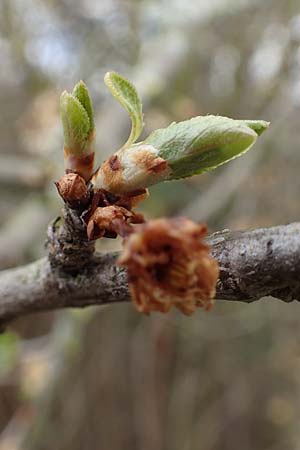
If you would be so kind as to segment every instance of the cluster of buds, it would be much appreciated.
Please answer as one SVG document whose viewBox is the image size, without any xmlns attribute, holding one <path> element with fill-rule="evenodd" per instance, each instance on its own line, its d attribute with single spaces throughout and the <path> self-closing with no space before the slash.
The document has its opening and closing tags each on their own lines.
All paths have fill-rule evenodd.
<svg viewBox="0 0 300 450">
<path fill-rule="evenodd" d="M 111 93 L 129 113 L 132 124 L 131 132 L 127 142 L 94 172 L 94 139 L 95 135 L 92 103 L 87 88 L 83 82 L 77 84 L 71 94 L 64 92 L 61 97 L 61 113 L 65 139 L 64 152 L 66 174 L 56 184 L 59 193 L 69 207 L 78 210 L 86 226 L 88 240 L 93 240 L 105 237 L 110 238 L 123 237 L 124 249 L 118 263 L 127 268 L 129 285 L 134 304 L 139 312 L 148 314 L 152 311 L 168 312 L 173 305 L 186 315 L 191 315 L 199 306 L 209 311 L 212 307 L 219 271 L 217 262 L 210 254 L 210 249 L 205 242 L 206 226 L 186 219 L 157 219 L 146 223 L 142 215 L 133 211 L 137 204 L 148 196 L 148 187 L 162 181 L 188 177 L 211 170 L 244 153 L 254 144 L 258 136 L 269 126 L 265 121 L 238 120 L 217 116 L 201 116 L 183 122 L 173 123 L 165 129 L 156 130 L 142 142 L 136 143 L 142 131 L 143 125 L 142 105 L 134 86 L 126 79 L 115 73 L 109 71 L 104 80 Z"/>
</svg>

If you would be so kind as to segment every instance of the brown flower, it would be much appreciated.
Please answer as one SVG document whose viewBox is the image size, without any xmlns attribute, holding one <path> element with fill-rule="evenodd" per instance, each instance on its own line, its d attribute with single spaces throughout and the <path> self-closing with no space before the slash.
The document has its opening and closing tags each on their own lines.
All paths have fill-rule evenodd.
<svg viewBox="0 0 300 450">
<path fill-rule="evenodd" d="M 141 223 L 143 220 L 143 216 L 135 213 L 123 207 L 116 205 L 109 205 L 111 206 L 97 207 L 89 219 L 87 227 L 87 234 L 89 239 L 97 239 L 104 236 L 107 237 L 115 238 L 118 234 L 124 237 L 131 232 L 130 223 Z"/>
<path fill-rule="evenodd" d="M 134 232 L 124 241 L 124 250 L 118 262 L 127 268 L 130 288 L 134 303 L 138 311 L 148 314 L 152 311 L 168 312 L 173 305 L 180 309 L 184 314 L 189 315 L 196 311 L 196 307 L 202 307 L 207 310 L 211 309 L 215 292 L 215 288 L 219 273 L 218 262 L 209 255 L 209 247 L 203 240 L 207 230 L 205 225 L 193 223 L 190 219 L 157 219 L 138 226 Z"/>
</svg>

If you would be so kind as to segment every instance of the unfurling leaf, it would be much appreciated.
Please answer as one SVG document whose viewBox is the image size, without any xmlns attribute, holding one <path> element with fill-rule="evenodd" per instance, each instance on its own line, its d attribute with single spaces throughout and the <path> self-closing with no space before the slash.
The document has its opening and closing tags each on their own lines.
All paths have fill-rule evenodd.
<svg viewBox="0 0 300 450">
<path fill-rule="evenodd" d="M 142 104 L 137 92 L 134 86 L 125 78 L 115 72 L 107 72 L 104 78 L 105 83 L 111 93 L 127 111 L 131 119 L 132 125 L 130 136 L 124 146 L 127 147 L 134 143 L 138 139 L 142 132 L 143 127 L 143 123 Z"/>
<path fill-rule="evenodd" d="M 83 177 L 87 182 L 91 176 L 93 171 L 94 153 L 94 126 L 93 109 L 92 104 L 87 87 L 81 80 L 74 88 L 72 94 L 65 91 L 61 94 L 60 105 L 61 115 L 64 133 L 64 158 L 66 171 L 76 173 Z"/>
<path fill-rule="evenodd" d="M 88 140 L 90 129 L 90 120 L 86 111 L 78 99 L 65 91 L 61 94 L 60 103 L 61 116 L 63 125 L 65 146 L 72 151 L 73 154 L 80 154 L 85 153 L 86 145 Z"/>
<path fill-rule="evenodd" d="M 94 130 L 94 115 L 92 103 L 89 93 L 88 89 L 84 82 L 82 80 L 76 84 L 73 90 L 72 95 L 77 98 L 85 110 L 88 115 L 90 122 L 90 132 Z"/>
<path fill-rule="evenodd" d="M 201 116 L 183 122 L 173 123 L 166 128 L 156 130 L 143 142 L 138 143 L 128 148 L 123 148 L 116 153 L 102 165 L 92 181 L 96 189 L 103 188 L 117 195 L 125 194 L 139 189 L 143 189 L 162 181 L 183 178 L 211 170 L 239 156 L 249 150 L 259 136 L 268 126 L 268 122 L 262 121 L 245 121 L 216 116 Z"/>
<path fill-rule="evenodd" d="M 166 128 L 156 130 L 145 140 L 145 144 L 153 146 L 157 151 L 157 155 L 167 161 L 168 165 L 172 170 L 172 175 L 167 179 L 175 179 L 187 177 L 211 170 L 237 157 L 249 150 L 256 140 L 258 135 L 262 133 L 268 126 L 268 123 L 264 121 L 248 121 L 236 120 L 225 117 L 217 116 L 199 116 L 183 122 L 173 123 Z"/>
</svg>

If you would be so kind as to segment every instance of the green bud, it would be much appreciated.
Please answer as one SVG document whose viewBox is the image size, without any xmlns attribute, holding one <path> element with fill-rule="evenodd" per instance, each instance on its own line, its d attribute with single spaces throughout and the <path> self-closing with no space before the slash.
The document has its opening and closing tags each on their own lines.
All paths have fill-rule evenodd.
<svg viewBox="0 0 300 450">
<path fill-rule="evenodd" d="M 64 154 L 65 168 L 67 172 L 73 172 L 82 176 L 85 180 L 89 179 L 93 172 L 94 154 L 94 124 L 92 103 L 86 85 L 81 81 L 75 86 L 72 94 L 68 93 L 64 91 L 61 96 L 60 101 L 60 107 L 64 136 Z"/>
<path fill-rule="evenodd" d="M 60 103 L 61 116 L 64 134 L 64 143 L 65 147 L 71 150 L 75 154 L 83 154 L 85 152 L 90 130 L 90 121 L 87 112 L 77 98 L 74 97 L 65 91 L 61 94 Z"/>
<path fill-rule="evenodd" d="M 92 103 L 89 93 L 88 89 L 84 82 L 82 80 L 76 84 L 73 90 L 72 95 L 79 100 L 79 101 L 85 110 L 89 118 L 90 122 L 90 132 L 94 130 L 94 115 Z"/>
</svg>

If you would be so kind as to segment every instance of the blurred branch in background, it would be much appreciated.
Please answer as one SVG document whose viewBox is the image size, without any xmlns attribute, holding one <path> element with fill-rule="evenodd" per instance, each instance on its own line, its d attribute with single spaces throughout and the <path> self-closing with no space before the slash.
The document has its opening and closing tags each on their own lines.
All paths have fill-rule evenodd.
<svg viewBox="0 0 300 450">
<path fill-rule="evenodd" d="M 44 230 L 51 218 L 48 206 L 43 204 L 42 199 L 31 197 L 23 203 L 19 205 L 13 216 L 7 219 L 2 227 L 0 238 L 0 265 L 1 269 L 15 266 L 23 263 L 28 258 L 28 254 L 33 253 L 34 245 L 38 245 L 38 241 L 43 241 L 44 237 Z"/>
<path fill-rule="evenodd" d="M 49 176 L 49 171 L 43 162 L 32 158 L 26 158 L 6 155 L 4 156 L 0 156 L 0 184 L 9 184 L 33 190 L 43 188 Z"/>
</svg>

